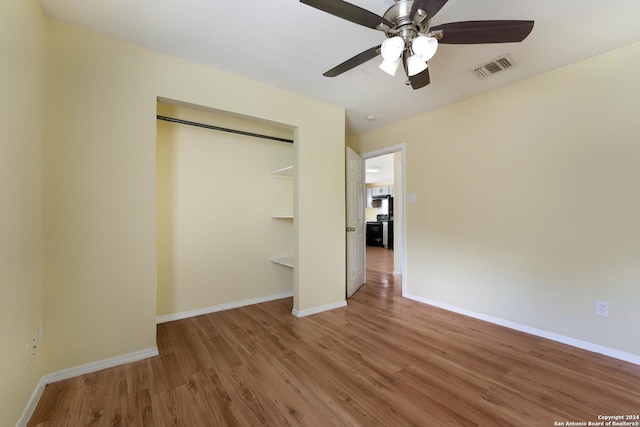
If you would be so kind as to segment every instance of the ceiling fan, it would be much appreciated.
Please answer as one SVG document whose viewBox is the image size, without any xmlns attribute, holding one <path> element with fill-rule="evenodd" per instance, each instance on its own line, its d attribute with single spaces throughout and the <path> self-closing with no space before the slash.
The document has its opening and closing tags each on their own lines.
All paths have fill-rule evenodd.
<svg viewBox="0 0 640 427">
<path fill-rule="evenodd" d="M 381 54 L 384 60 L 378 67 L 393 77 L 402 62 L 407 78 L 406 85 L 411 85 L 414 90 L 428 85 L 430 80 L 427 63 L 435 54 L 439 43 L 452 44 L 476 44 L 522 42 L 533 29 L 534 21 L 518 20 L 498 20 L 454 22 L 431 27 L 431 20 L 449 0 L 398 0 L 381 16 L 341 0 L 299 0 L 302 3 L 357 24 L 384 32 L 387 38 L 382 44 L 368 49 L 322 74 L 327 77 L 335 77 L 364 63 Z"/>
</svg>

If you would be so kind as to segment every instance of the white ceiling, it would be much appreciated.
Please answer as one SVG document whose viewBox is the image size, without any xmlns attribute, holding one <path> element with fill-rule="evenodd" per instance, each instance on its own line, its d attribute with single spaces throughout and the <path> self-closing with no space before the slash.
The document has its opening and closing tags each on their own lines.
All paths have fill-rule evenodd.
<svg viewBox="0 0 640 427">
<path fill-rule="evenodd" d="M 535 26 L 530 36 L 522 43 L 479 45 L 442 45 L 429 64 L 431 85 L 415 91 L 405 85 L 401 70 L 394 79 L 378 69 L 379 57 L 335 78 L 322 77 L 322 73 L 357 54 L 384 41 L 384 33 L 354 24 L 292 0 L 40 0 L 46 15 L 50 18 L 66 22 L 157 51 L 194 61 L 346 108 L 348 131 L 355 133 L 363 133 L 480 93 L 560 67 L 640 40 L 640 0 L 450 0 L 434 18 L 431 25 L 467 20 L 510 19 L 535 20 Z M 484 80 L 478 79 L 468 70 L 493 59 L 508 52 L 519 66 Z M 351 0 L 355 4 L 380 15 L 392 4 L 392 0 Z M 376 121 L 366 121 L 366 115 L 375 115 Z"/>
<path fill-rule="evenodd" d="M 380 183 L 394 181 L 394 153 L 371 158 L 365 160 L 365 183 L 370 184 Z"/>
</svg>

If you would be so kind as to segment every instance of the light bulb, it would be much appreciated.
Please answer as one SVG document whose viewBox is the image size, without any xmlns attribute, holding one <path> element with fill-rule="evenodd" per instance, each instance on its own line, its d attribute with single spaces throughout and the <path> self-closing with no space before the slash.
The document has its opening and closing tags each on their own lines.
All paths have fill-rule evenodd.
<svg viewBox="0 0 640 427">
<path fill-rule="evenodd" d="M 418 74 L 428 68 L 426 61 L 425 63 L 416 53 L 408 58 L 407 63 L 407 73 L 410 77 Z"/>
<path fill-rule="evenodd" d="M 396 37 L 389 38 L 384 41 L 381 46 L 381 55 L 385 61 L 394 61 L 399 59 L 405 47 L 405 43 L 403 39 L 398 36 L 394 36 Z"/>
<path fill-rule="evenodd" d="M 386 73 L 394 77 L 400 65 L 400 59 L 396 59 L 395 61 L 391 61 L 384 59 L 382 63 L 379 66 L 380 69 Z"/>
<path fill-rule="evenodd" d="M 419 56 L 421 60 L 426 62 L 430 60 L 435 54 L 438 48 L 438 42 L 436 38 L 424 36 L 419 36 L 413 39 L 412 46 L 413 51 Z"/>
</svg>

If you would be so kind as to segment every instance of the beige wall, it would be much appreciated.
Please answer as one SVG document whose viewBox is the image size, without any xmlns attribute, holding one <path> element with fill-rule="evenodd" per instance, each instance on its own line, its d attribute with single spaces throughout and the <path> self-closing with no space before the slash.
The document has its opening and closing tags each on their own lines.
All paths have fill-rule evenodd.
<svg viewBox="0 0 640 427">
<path fill-rule="evenodd" d="M 49 51 L 46 114 L 45 151 L 45 210 L 46 248 L 45 315 L 48 326 L 48 346 L 46 369 L 48 373 L 144 349 L 155 347 L 156 289 L 155 200 L 155 119 L 156 101 L 153 90 L 155 64 L 136 49 L 49 20 L 47 38 Z"/>
<path fill-rule="evenodd" d="M 407 205 L 407 280 L 409 293 L 429 300 L 515 322 L 640 356 L 640 330 L 637 326 L 638 302 L 640 298 L 640 152 L 638 120 L 640 113 L 640 82 L 636 76 L 640 63 L 640 44 L 635 44 L 361 136 L 360 148 L 363 153 L 389 145 L 406 142 L 406 191 L 417 195 L 417 203 Z M 596 299 L 610 301 L 610 317 L 606 319 L 594 315 Z M 415 137 L 428 129 L 428 138 Z"/>
<path fill-rule="evenodd" d="M 294 305 L 299 311 L 344 300 L 345 284 L 344 229 L 344 109 L 332 106 L 210 68 L 156 53 L 55 22 L 49 22 L 47 36 L 49 52 L 46 146 L 45 215 L 47 233 L 46 260 L 47 273 L 45 314 L 48 325 L 48 348 L 46 370 L 50 372 L 155 346 L 156 290 L 156 220 L 155 216 L 156 102 L 158 97 L 282 124 L 294 129 L 297 198 L 295 229 L 299 242 L 294 249 L 297 264 L 294 274 Z M 327 168 L 342 171 L 324 179 Z"/>
<path fill-rule="evenodd" d="M 345 144 L 352 149 L 357 152 L 359 151 L 359 137 L 356 135 L 349 133 L 348 132 L 345 136 Z"/>
<path fill-rule="evenodd" d="M 0 140 L 0 395 L 0 424 L 10 426 L 17 422 L 29 398 L 43 374 L 44 360 L 44 348 L 40 344 L 34 359 L 27 358 L 28 344 L 32 336 L 37 335 L 39 322 L 43 319 L 42 254 L 43 239 L 42 190 L 43 113 L 44 87 L 44 20 L 37 0 L 8 0 L 0 2 Z"/>
<path fill-rule="evenodd" d="M 169 315 L 238 301 L 270 296 L 293 291 L 293 273 L 291 269 L 270 262 L 270 258 L 293 255 L 293 220 L 270 220 L 272 214 L 293 213 L 293 180 L 273 178 L 271 172 L 293 164 L 293 144 L 273 141 L 172 123 L 159 120 L 157 124 L 157 177 L 158 315 Z M 209 112 L 164 104 L 158 104 L 158 114 L 191 121 L 289 139 L 293 139 L 293 131 Z"/>
</svg>

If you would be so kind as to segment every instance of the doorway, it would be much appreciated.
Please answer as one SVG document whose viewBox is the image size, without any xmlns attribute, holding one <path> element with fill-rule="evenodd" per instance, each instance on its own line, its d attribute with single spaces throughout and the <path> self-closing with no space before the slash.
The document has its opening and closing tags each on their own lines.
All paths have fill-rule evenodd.
<svg viewBox="0 0 640 427">
<path fill-rule="evenodd" d="M 365 270 L 392 274 L 398 276 L 402 276 L 402 286 L 401 295 L 405 294 L 406 285 L 405 244 L 405 168 L 406 160 L 404 143 L 382 149 L 361 154 L 365 164 L 365 183 L 367 198 L 365 205 L 365 222 L 375 224 L 371 228 L 376 228 L 382 225 L 382 239 L 375 237 L 370 240 L 366 246 Z"/>
<path fill-rule="evenodd" d="M 400 153 L 391 153 L 365 159 L 365 189 L 366 195 L 365 210 L 366 232 L 366 268 L 388 273 L 396 272 L 394 258 L 394 230 L 395 226 L 394 215 L 394 207 L 395 195 L 398 191 L 395 187 L 394 167 L 395 157 Z"/>
</svg>

